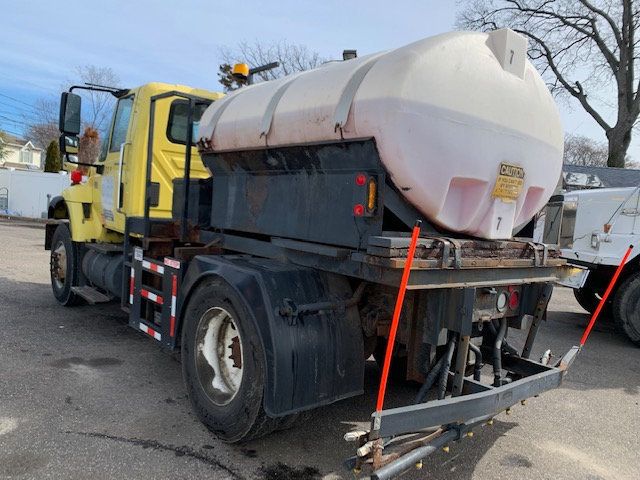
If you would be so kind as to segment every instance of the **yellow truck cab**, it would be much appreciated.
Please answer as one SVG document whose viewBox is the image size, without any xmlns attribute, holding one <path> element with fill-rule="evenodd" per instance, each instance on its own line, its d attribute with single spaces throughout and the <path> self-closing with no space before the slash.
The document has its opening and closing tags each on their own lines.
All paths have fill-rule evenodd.
<svg viewBox="0 0 640 480">
<path fill-rule="evenodd" d="M 118 98 L 107 138 L 103 139 L 101 156 L 93 166 L 84 166 L 82 181 L 73 184 L 51 203 L 49 217 L 58 220 L 68 220 L 72 241 L 77 242 L 122 242 L 125 229 L 125 219 L 129 217 L 142 217 L 145 212 L 145 179 L 148 153 L 152 152 L 150 175 L 152 188 L 150 192 L 149 216 L 156 218 L 171 218 L 173 191 L 173 180 L 184 176 L 188 124 L 189 96 L 194 101 L 193 118 L 195 135 L 199 118 L 210 103 L 221 98 L 223 94 L 184 86 L 153 82 L 133 89 L 116 91 Z M 192 146 L 191 178 L 203 178 L 209 175 L 198 157 L 196 147 Z M 63 135 L 67 151 L 76 142 L 72 132 Z M 55 222 L 48 226 L 48 239 L 52 238 Z M 66 162 L 67 167 L 77 167 L 72 163 Z M 149 150 L 149 138 L 153 143 Z"/>
</svg>

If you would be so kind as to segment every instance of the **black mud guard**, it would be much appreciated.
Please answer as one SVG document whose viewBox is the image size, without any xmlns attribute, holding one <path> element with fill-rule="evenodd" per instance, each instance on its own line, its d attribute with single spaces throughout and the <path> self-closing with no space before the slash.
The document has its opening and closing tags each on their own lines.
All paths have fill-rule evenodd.
<svg viewBox="0 0 640 480">
<path fill-rule="evenodd" d="M 48 219 L 61 218 L 68 218 L 68 214 L 67 209 L 64 198 L 60 195 L 51 198 L 48 208 Z"/>
<path fill-rule="evenodd" d="M 330 273 L 268 259 L 240 256 L 203 256 L 195 256 L 189 266 L 182 284 L 179 301 L 178 320 L 182 323 L 181 306 L 186 306 L 190 294 L 202 279 L 214 275 L 223 279 L 234 288 L 245 302 L 261 337 L 267 371 L 264 398 L 264 409 L 269 416 L 277 417 L 321 406 L 363 393 L 364 360 L 362 332 L 357 307 L 296 315 L 281 314 L 281 308 L 289 312 L 301 305 L 327 301 L 338 302 L 351 298 L 354 293 L 345 277 Z"/>
</svg>

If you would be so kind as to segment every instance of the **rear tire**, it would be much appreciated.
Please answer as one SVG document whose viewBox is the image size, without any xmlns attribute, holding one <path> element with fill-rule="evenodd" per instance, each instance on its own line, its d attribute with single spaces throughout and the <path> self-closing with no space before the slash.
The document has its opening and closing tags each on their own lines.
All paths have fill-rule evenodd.
<svg viewBox="0 0 640 480">
<path fill-rule="evenodd" d="M 263 348 L 252 319 L 242 299 L 229 284 L 218 278 L 209 278 L 197 287 L 185 310 L 181 349 L 183 376 L 193 408 L 201 421 L 223 441 L 233 443 L 255 439 L 281 427 L 288 427 L 292 419 L 287 417 L 279 418 L 269 418 L 263 408 L 266 370 Z"/>
<path fill-rule="evenodd" d="M 621 331 L 625 333 L 630 340 L 640 347 L 640 273 L 635 273 L 623 281 L 615 294 L 613 302 L 613 314 L 616 325 Z"/>
<path fill-rule="evenodd" d="M 54 232 L 51 243 L 50 266 L 50 275 L 52 290 L 55 297 L 60 304 L 64 306 L 73 306 L 81 303 L 81 298 L 72 292 L 71 287 L 78 285 L 79 276 L 78 255 L 78 248 L 76 243 L 72 241 L 70 230 L 67 224 L 60 224 Z"/>
</svg>

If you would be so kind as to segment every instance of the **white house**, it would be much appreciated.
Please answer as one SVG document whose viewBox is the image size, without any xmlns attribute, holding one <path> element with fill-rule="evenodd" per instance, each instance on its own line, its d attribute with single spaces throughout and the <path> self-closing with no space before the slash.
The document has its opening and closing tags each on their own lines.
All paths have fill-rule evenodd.
<svg viewBox="0 0 640 480">
<path fill-rule="evenodd" d="M 0 142 L 5 146 L 6 155 L 0 161 L 0 167 L 22 169 L 28 170 L 35 169 L 42 169 L 42 162 L 43 150 L 35 146 L 32 142 L 19 139 L 0 136 Z"/>
</svg>

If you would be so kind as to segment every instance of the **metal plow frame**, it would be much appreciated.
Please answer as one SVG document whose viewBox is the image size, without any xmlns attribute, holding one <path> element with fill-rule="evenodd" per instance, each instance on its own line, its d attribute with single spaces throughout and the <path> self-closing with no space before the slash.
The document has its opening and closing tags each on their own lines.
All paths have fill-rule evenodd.
<svg viewBox="0 0 640 480">
<path fill-rule="evenodd" d="M 504 369 L 521 378 L 500 387 L 493 387 L 468 378 L 464 379 L 462 395 L 441 400 L 433 400 L 414 405 L 388 409 L 372 413 L 370 431 L 346 434 L 345 439 L 358 441 L 358 455 L 350 460 L 357 473 L 366 463 L 372 466 L 371 479 L 381 480 L 394 478 L 411 467 L 421 468 L 423 459 L 442 448 L 448 448 L 448 444 L 468 436 L 475 426 L 485 423 L 492 424 L 494 416 L 525 400 L 560 386 L 566 372 L 580 350 L 574 346 L 553 367 L 519 357 L 504 356 Z M 383 449 L 395 439 L 404 440 L 400 450 L 383 456 Z M 450 383 L 454 377 L 450 374 Z"/>
</svg>

